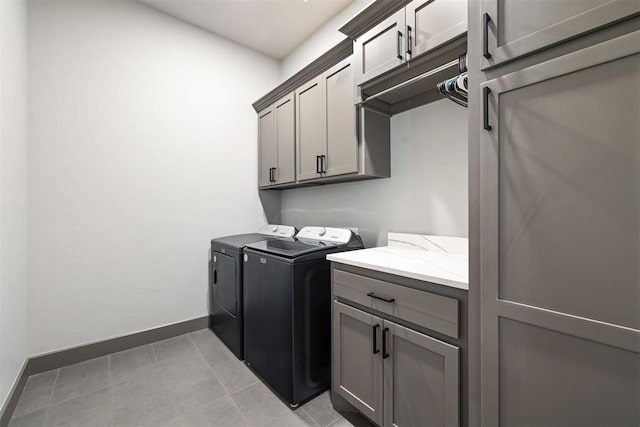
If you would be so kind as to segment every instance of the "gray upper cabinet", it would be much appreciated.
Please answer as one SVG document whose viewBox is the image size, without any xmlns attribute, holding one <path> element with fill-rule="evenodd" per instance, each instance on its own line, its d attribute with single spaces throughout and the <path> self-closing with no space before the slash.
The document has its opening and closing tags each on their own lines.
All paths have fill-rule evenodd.
<svg viewBox="0 0 640 427">
<path fill-rule="evenodd" d="M 483 425 L 640 425 L 640 268 L 640 120 L 640 31 L 635 31 L 483 83 L 484 129 L 481 136 L 480 275 L 481 290 L 481 413 Z M 509 17 L 522 16 L 519 30 L 515 26 L 502 29 L 511 38 L 522 36 L 540 22 L 550 25 L 550 18 L 538 19 L 534 5 L 588 9 L 581 14 L 571 9 L 573 34 L 581 28 L 574 19 L 590 15 L 597 9 L 601 17 L 630 4 L 617 1 L 531 2 L 520 11 L 503 8 Z M 555 21 L 564 15 L 557 10 Z"/>
<path fill-rule="evenodd" d="M 332 382 L 334 390 L 346 400 L 377 424 L 382 425 L 383 394 L 381 346 L 380 336 L 383 322 L 380 318 L 344 304 L 333 301 L 333 362 L 332 367 L 333 377 Z"/>
<path fill-rule="evenodd" d="M 358 172 L 358 158 L 357 111 L 355 104 L 355 91 L 352 62 L 351 57 L 340 62 L 324 73 L 296 90 L 297 126 L 298 180 L 303 181 Z"/>
<path fill-rule="evenodd" d="M 268 108 L 258 114 L 258 134 L 259 157 L 258 161 L 259 167 L 259 187 L 267 187 L 273 184 L 273 168 L 276 162 L 275 125 L 275 114 L 272 108 Z"/>
<path fill-rule="evenodd" d="M 258 114 L 259 177 L 259 188 L 265 188 L 275 185 L 295 182 L 295 119 L 294 96 L 292 92 Z"/>
<path fill-rule="evenodd" d="M 560 1 L 540 0 L 515 1 L 509 0 L 480 0 L 483 23 L 482 50 L 483 54 L 481 68 L 485 69 L 534 52 L 580 35 L 625 18 L 640 12 L 640 0 L 564 0 Z"/>
<path fill-rule="evenodd" d="M 276 128 L 276 155 L 277 163 L 273 175 L 276 184 L 282 184 L 295 182 L 295 119 L 294 94 L 292 93 L 277 102 L 274 107 Z"/>
<path fill-rule="evenodd" d="M 324 106 L 324 120 L 320 120 L 325 127 L 325 145 L 321 147 L 320 155 L 324 155 L 322 168 L 323 176 L 333 176 L 358 172 L 358 155 L 357 110 L 354 106 L 355 102 L 355 90 L 354 69 L 351 57 L 336 65 L 323 74 Z"/>
<path fill-rule="evenodd" d="M 296 101 L 297 167 L 297 176 L 299 181 L 307 180 L 317 178 L 322 176 L 321 169 L 321 156 L 324 152 L 324 142 L 325 138 L 324 127 L 325 116 L 323 113 L 323 78 L 320 76 L 302 86 L 295 91 Z"/>
<path fill-rule="evenodd" d="M 384 355 L 384 426 L 412 427 L 417 426 L 458 426 L 460 410 L 459 405 L 459 348 L 386 320 L 383 325 L 383 339 L 387 340 L 386 349 L 388 354 Z"/>
<path fill-rule="evenodd" d="M 448 42 L 465 34 L 467 30 L 467 0 L 414 0 L 407 5 L 356 39 L 354 45 L 354 50 L 356 61 L 356 81 L 358 85 L 369 81 Z"/>
<path fill-rule="evenodd" d="M 406 52 L 408 60 L 430 51 L 446 42 L 462 35 L 467 32 L 467 0 L 414 0 L 406 6 L 406 40 L 410 47 Z"/>
<path fill-rule="evenodd" d="M 356 76 L 357 84 L 365 82 L 386 72 L 391 70 L 405 62 L 405 10 L 403 8 L 375 26 L 357 39 L 354 45 L 354 55 L 356 59 L 357 71 Z"/>
</svg>

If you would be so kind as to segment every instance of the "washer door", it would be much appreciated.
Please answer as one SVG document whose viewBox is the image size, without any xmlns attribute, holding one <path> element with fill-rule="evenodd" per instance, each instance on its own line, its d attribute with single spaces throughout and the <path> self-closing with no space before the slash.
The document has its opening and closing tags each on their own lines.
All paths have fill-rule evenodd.
<svg viewBox="0 0 640 427">
<path fill-rule="evenodd" d="M 216 251 L 214 252 L 213 271 L 213 303 L 226 311 L 230 314 L 235 317 L 238 309 L 237 293 L 237 278 L 236 263 L 234 258 Z"/>
</svg>

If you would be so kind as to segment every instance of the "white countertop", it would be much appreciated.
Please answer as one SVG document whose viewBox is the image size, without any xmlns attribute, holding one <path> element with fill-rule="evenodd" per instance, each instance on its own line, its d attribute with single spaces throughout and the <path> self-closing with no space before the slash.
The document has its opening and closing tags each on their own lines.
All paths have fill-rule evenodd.
<svg viewBox="0 0 640 427">
<path fill-rule="evenodd" d="M 333 262 L 340 263 L 429 282 L 461 289 L 468 290 L 468 239 L 455 237 L 393 233 L 388 233 L 388 246 L 343 252 L 327 255 L 327 259 Z"/>
</svg>

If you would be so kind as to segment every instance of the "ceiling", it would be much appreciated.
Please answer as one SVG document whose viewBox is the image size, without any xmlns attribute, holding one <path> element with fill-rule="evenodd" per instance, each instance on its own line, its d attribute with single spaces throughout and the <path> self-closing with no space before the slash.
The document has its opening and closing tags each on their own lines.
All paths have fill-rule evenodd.
<svg viewBox="0 0 640 427">
<path fill-rule="evenodd" d="M 354 0 L 150 0 L 139 0 L 144 3 L 209 31 L 277 59 L 283 59 L 320 27 Z"/>
</svg>

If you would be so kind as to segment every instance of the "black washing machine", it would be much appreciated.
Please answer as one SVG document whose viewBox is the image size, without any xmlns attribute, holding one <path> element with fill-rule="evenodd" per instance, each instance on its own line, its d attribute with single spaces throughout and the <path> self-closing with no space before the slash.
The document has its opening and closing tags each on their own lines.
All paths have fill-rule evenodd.
<svg viewBox="0 0 640 427">
<path fill-rule="evenodd" d="M 296 231 L 294 227 L 279 225 L 265 225 L 256 233 L 236 235 L 217 238 L 211 241 L 211 253 L 209 287 L 209 302 L 210 324 L 212 329 L 218 336 L 239 359 L 243 360 L 243 298 L 242 255 L 244 247 L 250 243 L 271 239 L 290 238 L 294 236 Z"/>
<path fill-rule="evenodd" d="M 293 407 L 329 388 L 330 384 L 331 336 L 331 290 L 330 263 L 326 259 L 327 254 L 364 248 L 361 239 L 347 229 L 316 227 L 304 227 L 294 239 L 270 240 L 248 244 L 244 252 L 244 350 L 245 362 L 274 390 Z"/>
</svg>

